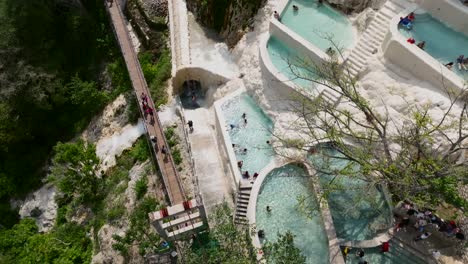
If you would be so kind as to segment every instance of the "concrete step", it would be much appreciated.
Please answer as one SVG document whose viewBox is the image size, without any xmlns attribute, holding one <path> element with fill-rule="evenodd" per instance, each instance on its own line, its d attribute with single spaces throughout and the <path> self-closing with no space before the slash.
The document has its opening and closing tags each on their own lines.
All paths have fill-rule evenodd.
<svg viewBox="0 0 468 264">
<path fill-rule="evenodd" d="M 244 186 L 240 186 L 239 189 L 241 191 L 245 190 L 249 190 L 249 192 L 252 188 L 252 185 L 246 185 Z"/>
<path fill-rule="evenodd" d="M 350 59 L 352 60 L 348 60 L 347 62 L 352 65 L 354 65 L 359 68 L 362 68 L 365 64 L 361 62 L 354 59 Z"/>
<path fill-rule="evenodd" d="M 387 26 L 388 26 L 391 20 L 392 19 L 387 18 L 389 17 L 384 17 L 381 13 L 377 13 L 374 18 L 375 19 L 377 19 L 385 23 L 383 24 Z"/>
<path fill-rule="evenodd" d="M 401 4 L 395 1 L 389 0 L 385 3 L 385 7 L 386 6 L 390 9 L 394 11 L 395 13 L 399 13 L 400 12 L 404 9 L 406 9 L 404 8 L 406 7 Z"/>
<path fill-rule="evenodd" d="M 360 56 L 353 52 L 348 58 L 348 60 L 355 62 L 353 63 L 358 63 L 362 65 L 365 65 L 367 62 L 364 58 Z"/>
<path fill-rule="evenodd" d="M 244 199 L 240 199 L 240 201 L 238 198 L 237 203 L 239 204 L 243 204 L 248 205 L 249 200 Z"/>
<path fill-rule="evenodd" d="M 374 48 L 367 45 L 363 45 L 361 42 L 360 44 L 362 45 L 357 45 L 355 49 L 366 55 L 371 55 L 373 50 L 373 49 Z"/>
<path fill-rule="evenodd" d="M 350 75 L 350 76 L 354 78 L 355 77 L 359 74 L 358 73 L 357 71 L 353 69 L 349 69 Z"/>
<path fill-rule="evenodd" d="M 247 218 L 246 213 L 240 212 L 236 212 L 236 213 L 235 217 L 238 218 L 246 218 L 246 216 Z"/>
<path fill-rule="evenodd" d="M 363 58 L 367 59 L 367 58 L 371 53 L 364 50 L 355 48 L 352 53 L 361 58 Z"/>
<path fill-rule="evenodd" d="M 240 199 L 238 198 L 243 199 L 247 199 L 247 201 L 250 197 L 250 193 L 238 193 L 237 198 Z"/>
<path fill-rule="evenodd" d="M 396 14 L 396 13 L 389 9 L 384 5 L 380 11 L 378 12 L 383 16 L 389 19 L 392 19 Z"/>
<path fill-rule="evenodd" d="M 371 28 L 370 33 L 376 35 L 374 36 L 379 36 L 383 38 L 385 37 L 385 33 L 387 32 L 383 32 L 382 29 L 374 30 L 372 30 Z"/>
<path fill-rule="evenodd" d="M 380 27 L 384 27 L 388 25 L 388 22 L 389 20 L 376 15 L 372 21 L 373 22 L 378 26 Z M 378 12 L 377 14 L 379 14 Z"/>
<path fill-rule="evenodd" d="M 392 1 L 387 1 L 387 3 L 381 8 L 385 8 L 389 10 L 393 13 L 395 14 L 399 13 L 399 12 L 401 9 L 395 5 L 390 2 Z"/>
<path fill-rule="evenodd" d="M 361 39 L 362 40 L 364 41 L 362 42 L 368 43 L 366 44 L 377 46 L 381 44 L 382 40 L 378 37 L 372 37 L 369 35 L 363 35 Z"/>
<path fill-rule="evenodd" d="M 366 37 L 364 38 L 371 39 L 375 39 L 375 40 L 380 42 L 382 41 L 384 37 L 381 35 L 375 34 L 374 31 L 376 30 L 369 30 L 365 32 L 364 33 L 362 37 L 362 38 Z M 385 36 L 386 32 L 386 30 L 384 34 Z"/>
<path fill-rule="evenodd" d="M 243 210 L 247 210 L 248 205 L 246 204 L 240 204 L 238 203 L 236 207 L 237 210 L 242 209 Z"/>
</svg>

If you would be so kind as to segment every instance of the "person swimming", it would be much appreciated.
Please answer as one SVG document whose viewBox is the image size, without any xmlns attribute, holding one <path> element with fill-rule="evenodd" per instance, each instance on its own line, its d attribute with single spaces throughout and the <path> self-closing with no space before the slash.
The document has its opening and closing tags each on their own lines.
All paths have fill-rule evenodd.
<svg viewBox="0 0 468 264">
<path fill-rule="evenodd" d="M 299 9 L 300 8 L 296 5 L 294 5 L 292 6 L 293 10 L 293 11 L 297 12 Z"/>
</svg>

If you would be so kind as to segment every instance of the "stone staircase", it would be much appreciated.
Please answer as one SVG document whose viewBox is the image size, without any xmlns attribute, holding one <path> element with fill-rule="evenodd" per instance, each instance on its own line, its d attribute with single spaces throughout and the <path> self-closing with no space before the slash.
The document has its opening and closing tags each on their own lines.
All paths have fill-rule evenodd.
<svg viewBox="0 0 468 264">
<path fill-rule="evenodd" d="M 348 57 L 345 62 L 351 77 L 354 78 L 358 76 L 366 67 L 368 58 L 377 52 L 383 41 L 388 31 L 389 24 L 392 18 L 398 14 L 406 8 L 405 5 L 397 0 L 388 0 L 376 14 L 373 19 Z"/>
<path fill-rule="evenodd" d="M 250 197 L 250 195 L 252 187 L 250 186 L 240 186 L 237 194 L 236 205 L 236 209 L 235 213 L 234 222 L 237 224 L 248 224 L 247 213 L 247 209 Z"/>
</svg>

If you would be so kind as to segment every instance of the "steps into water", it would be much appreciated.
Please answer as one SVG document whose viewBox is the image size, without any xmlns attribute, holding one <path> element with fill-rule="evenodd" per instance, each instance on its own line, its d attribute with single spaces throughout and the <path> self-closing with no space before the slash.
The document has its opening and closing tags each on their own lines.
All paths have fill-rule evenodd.
<svg viewBox="0 0 468 264">
<path fill-rule="evenodd" d="M 235 214 L 234 221 L 237 224 L 248 224 L 247 214 L 247 210 L 249 202 L 252 187 L 250 186 L 240 186 L 240 187 L 237 194 L 236 203 L 236 210 Z"/>
</svg>

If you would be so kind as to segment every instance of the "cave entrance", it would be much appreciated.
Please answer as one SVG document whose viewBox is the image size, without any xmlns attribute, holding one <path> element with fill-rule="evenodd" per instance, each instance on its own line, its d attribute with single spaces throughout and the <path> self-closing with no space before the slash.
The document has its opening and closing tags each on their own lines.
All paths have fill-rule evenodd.
<svg viewBox="0 0 468 264">
<path fill-rule="evenodd" d="M 182 85 L 182 92 L 180 95 L 181 102 L 183 107 L 187 109 L 194 109 L 198 108 L 205 103 L 205 94 L 202 90 L 201 84 L 199 81 L 195 80 L 186 80 Z"/>
</svg>

